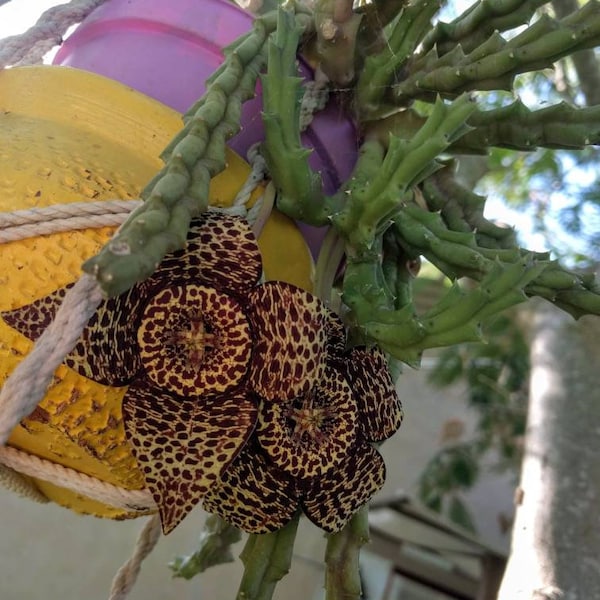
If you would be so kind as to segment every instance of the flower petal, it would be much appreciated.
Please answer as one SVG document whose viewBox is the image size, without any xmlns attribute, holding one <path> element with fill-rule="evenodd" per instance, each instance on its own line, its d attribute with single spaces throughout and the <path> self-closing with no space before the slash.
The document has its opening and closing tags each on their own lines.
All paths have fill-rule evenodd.
<svg viewBox="0 0 600 600">
<path fill-rule="evenodd" d="M 73 284 L 59 289 L 50 294 L 38 299 L 31 303 L 9 311 L 5 311 L 1 313 L 2 319 L 11 327 L 15 329 L 29 339 L 33 341 L 37 340 L 54 319 L 56 313 L 62 302 L 67 291 Z"/>
<path fill-rule="evenodd" d="M 74 349 L 66 357 L 64 363 L 82 375 L 104 385 L 115 386 L 127 385 L 135 376 L 141 367 L 136 342 L 137 318 L 140 307 L 145 301 L 148 287 L 143 283 L 135 286 L 125 294 L 102 301 L 94 314 L 89 321 Z M 31 339 L 36 340 L 51 323 L 70 285 L 56 291 L 25 306 L 2 314 L 2 318 L 10 325 Z"/>
<path fill-rule="evenodd" d="M 207 211 L 199 218 L 192 221 L 188 235 L 186 247 L 165 257 L 150 280 L 160 283 L 202 282 L 220 289 L 240 294 L 244 293 L 256 285 L 262 273 L 262 265 L 260 253 L 256 240 L 246 220 L 239 217 Z"/>
<path fill-rule="evenodd" d="M 169 395 L 140 381 L 131 385 L 123 402 L 123 412 L 126 434 L 147 484 L 159 508 L 163 530 L 166 534 L 176 526 L 217 481 L 220 474 L 235 457 L 246 442 L 254 428 L 257 412 L 255 404 L 248 399 L 245 390 L 241 389 L 234 394 L 210 399 L 190 400 Z"/>
<path fill-rule="evenodd" d="M 355 442 L 357 426 L 357 404 L 349 384 L 343 375 L 329 366 L 325 372 L 325 377 L 307 397 L 286 402 L 263 402 L 259 410 L 259 418 L 257 428 L 257 437 L 260 444 L 274 464 L 294 477 L 302 479 L 322 475 L 339 464 Z"/>
<path fill-rule="evenodd" d="M 363 431 L 367 440 L 374 442 L 382 441 L 388 438 L 396 432 L 402 423 L 403 415 L 402 406 L 390 374 L 385 355 L 379 348 L 375 347 L 368 349 L 361 347 L 355 347 L 348 354 L 347 366 L 354 392 L 357 398 Z"/>
<path fill-rule="evenodd" d="M 368 444 L 362 442 L 348 456 L 346 461 L 323 477 L 317 477 L 306 483 L 302 495 L 301 504 L 305 513 L 316 525 L 329 532 L 339 531 L 359 508 L 364 504 L 382 487 L 385 480 L 385 465 L 383 459 L 377 450 Z"/>
<path fill-rule="evenodd" d="M 161 290 L 146 304 L 137 334 L 141 360 L 146 373 L 155 385 L 179 395 L 198 398 L 210 394 L 221 394 L 238 385 L 246 373 L 250 362 L 252 343 L 249 325 L 240 305 L 234 298 L 209 287 L 193 284 L 182 286 L 172 286 Z"/>
<path fill-rule="evenodd" d="M 247 313 L 256 336 L 250 375 L 251 384 L 254 390 L 263 398 L 269 400 L 290 400 L 308 393 L 323 376 L 327 357 L 326 330 L 330 312 L 321 301 L 311 294 L 292 285 L 282 282 L 268 282 L 250 291 Z"/>
<path fill-rule="evenodd" d="M 346 332 L 344 324 L 341 318 L 336 314 L 330 311 L 329 314 L 329 318 L 326 323 L 327 347 L 328 357 L 327 361 L 330 363 L 338 364 L 345 358 L 346 340 Z"/>
<path fill-rule="evenodd" d="M 298 509 L 298 503 L 294 483 L 288 476 L 269 465 L 258 446 L 250 442 L 221 476 L 220 481 L 209 489 L 203 500 L 203 507 L 206 511 L 217 514 L 231 524 L 249 533 L 265 533 L 278 530 L 291 520 Z"/>
</svg>

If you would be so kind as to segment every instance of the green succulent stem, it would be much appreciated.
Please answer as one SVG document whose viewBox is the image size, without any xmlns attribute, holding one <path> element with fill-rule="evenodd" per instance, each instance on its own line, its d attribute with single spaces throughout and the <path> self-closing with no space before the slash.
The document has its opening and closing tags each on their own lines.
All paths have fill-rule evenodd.
<svg viewBox="0 0 600 600">
<path fill-rule="evenodd" d="M 310 151 L 302 146 L 299 123 L 301 96 L 301 80 L 296 73 L 296 53 L 300 38 L 301 30 L 290 11 L 281 9 L 279 13 L 276 34 L 269 45 L 268 72 L 262 77 L 263 87 L 263 120 L 265 127 L 265 142 L 261 148 L 273 180 L 278 190 L 278 208 L 291 217 L 319 227 L 326 224 L 331 210 L 330 203 L 323 193 L 321 177 L 313 172 L 308 162 Z"/>
<path fill-rule="evenodd" d="M 389 314 L 386 319 L 373 320 L 363 325 L 367 336 L 378 343 L 381 348 L 397 359 L 410 365 L 419 366 L 422 351 L 428 348 L 441 347 L 469 341 L 481 341 L 480 323 L 489 317 L 527 299 L 523 289 L 548 266 L 527 256 L 514 263 L 504 264 L 497 262 L 487 275 L 481 279 L 479 285 L 470 289 L 455 284 L 433 308 L 419 318 L 405 310 L 395 311 Z"/>
<path fill-rule="evenodd" d="M 473 111 L 467 122 L 472 129 L 464 134 L 449 147 L 450 152 L 462 154 L 486 154 L 490 147 L 501 147 L 524 151 L 533 151 L 540 147 L 559 149 L 581 149 L 588 145 L 600 143 L 600 106 L 576 107 L 564 102 L 541 109 L 529 109 L 519 99 L 509 105 L 494 109 Z M 387 118 L 362 123 L 363 131 L 369 139 L 376 140 L 387 146 L 390 134 L 405 138 L 412 137 L 425 122 L 427 118 L 410 109 L 392 114 Z"/>
<path fill-rule="evenodd" d="M 381 247 L 381 242 L 378 242 L 378 247 L 372 255 L 359 258 L 348 258 L 344 274 L 342 299 L 351 311 L 348 320 L 358 327 L 373 318 L 373 314 L 382 312 L 387 313 L 395 308 L 395 297 L 392 289 L 386 280 L 382 265 L 382 254 L 376 250 Z"/>
<path fill-rule="evenodd" d="M 351 83 L 355 76 L 355 49 L 362 15 L 352 11 L 352 0 L 316 0 L 314 10 L 316 37 L 316 50 L 321 69 L 334 85 L 347 86 Z"/>
<path fill-rule="evenodd" d="M 430 212 L 439 212 L 448 229 L 457 232 L 469 232 L 474 234 L 478 246 L 487 248 L 510 249 L 517 247 L 516 233 L 512 227 L 500 226 L 486 219 L 484 213 L 486 198 L 467 189 L 454 178 L 454 163 L 450 163 L 445 167 L 423 182 L 422 189 L 423 197 Z"/>
<path fill-rule="evenodd" d="M 391 136 L 387 151 L 379 169 L 371 181 L 365 181 L 359 174 L 354 177 L 354 183 L 345 190 L 346 202 L 342 210 L 333 216 L 332 223 L 346 239 L 353 252 L 359 256 L 364 253 L 369 253 L 377 235 L 382 234 L 393 220 L 395 214 L 412 194 L 411 188 L 440 168 L 435 158 L 469 129 L 465 123 L 475 106 L 465 94 L 450 104 L 438 99 L 431 114 L 422 126 L 410 140 L 402 139 Z M 365 151 L 364 160 L 380 151 L 375 143 L 368 141 L 370 154 Z M 361 166 L 360 162 L 355 172 L 359 173 Z"/>
<path fill-rule="evenodd" d="M 216 515 L 208 515 L 200 537 L 197 550 L 189 556 L 178 556 L 169 564 L 174 576 L 189 579 L 213 566 L 234 561 L 230 546 L 241 539 L 241 532 L 236 528 L 230 525 Z"/>
<path fill-rule="evenodd" d="M 539 147 L 572 149 L 600 143 L 600 106 L 578 108 L 564 102 L 538 110 L 530 110 L 518 99 L 510 105 L 497 109 L 474 112 L 468 122 L 474 129 L 458 140 L 452 150 L 464 153 L 485 153 L 490 146 L 502 147 L 518 150 L 530 151 Z"/>
<path fill-rule="evenodd" d="M 423 51 L 426 52 L 436 46 L 440 55 L 445 53 L 460 43 L 465 51 L 469 51 L 478 46 L 496 31 L 503 32 L 528 22 L 538 8 L 547 2 L 547 0 L 481 0 L 472 5 L 463 13 L 450 23 L 440 22 L 431 31 L 423 41 Z"/>
<path fill-rule="evenodd" d="M 368 21 L 367 25 L 372 31 L 377 33 L 401 13 L 402 9 L 408 4 L 408 0 L 373 0 L 365 2 L 364 6 L 354 9 L 364 15 Z"/>
<path fill-rule="evenodd" d="M 326 572 L 325 578 L 326 600 L 360 600 L 362 594 L 359 567 L 359 556 L 361 547 L 369 541 L 368 508 L 363 506 L 341 531 L 327 536 L 327 544 L 325 556 Z"/>
<path fill-rule="evenodd" d="M 523 286 L 523 292 L 528 296 L 540 296 L 560 305 L 565 310 L 577 318 L 586 313 L 599 314 L 600 296 L 594 284 L 586 281 L 585 277 L 561 267 L 558 263 L 549 261 L 547 254 L 531 252 L 517 247 L 499 248 L 486 248 L 479 246 L 474 233 L 449 229 L 440 213 L 431 212 L 412 203 L 406 206 L 396 216 L 394 227 L 398 232 L 400 244 L 407 246 L 413 252 L 417 250 L 450 278 L 468 277 L 481 282 L 502 265 L 502 269 L 513 269 L 513 265 L 529 258 L 532 263 L 541 267 L 538 272 L 532 267 L 528 267 L 529 272 L 536 274 Z M 489 311 L 496 312 L 496 306 L 490 301 Z"/>
<path fill-rule="evenodd" d="M 468 192 L 453 180 L 450 168 L 446 167 L 423 182 L 425 208 L 408 196 L 400 204 L 384 237 L 381 233 L 374 237 L 370 250 L 355 251 L 357 247 L 350 238 L 342 298 L 349 309 L 348 319 L 362 340 L 375 342 L 393 357 L 412 365 L 418 365 L 423 349 L 480 340 L 480 323 L 489 317 L 525 300 L 530 296 L 538 295 L 556 303 L 575 317 L 598 310 L 600 297 L 593 283 L 549 260 L 547 254 L 533 253 L 517 247 L 512 230 L 495 226 L 483 217 L 484 198 Z M 436 306 L 420 317 L 415 314 L 410 295 L 410 279 L 402 269 L 398 257 L 410 258 L 423 255 L 452 279 L 467 277 L 480 283 L 472 288 L 463 288 L 456 284 Z M 485 232 L 487 246 L 480 245 L 479 228 Z M 385 174 L 385 164 L 379 170 Z"/>
<path fill-rule="evenodd" d="M 406 105 L 410 100 L 434 94 L 453 96 L 468 90 L 511 89 L 514 77 L 519 73 L 549 67 L 556 61 L 569 54 L 600 43 L 600 13 L 597 0 L 591 0 L 577 12 L 562 20 L 553 19 L 546 15 L 541 18 L 523 32 L 504 44 L 497 34 L 493 44 L 498 48 L 493 52 L 489 52 L 489 47 L 484 41 L 485 53 L 478 47 L 465 55 L 461 47 L 457 45 L 451 54 L 427 60 L 427 70 L 418 70 L 393 87 L 392 100 L 396 105 Z M 437 56 L 435 49 L 428 56 Z"/>
<path fill-rule="evenodd" d="M 419 260 L 419 256 L 410 256 L 401 246 L 392 231 L 388 230 L 383 236 L 382 259 L 382 269 L 384 279 L 394 298 L 393 307 L 396 311 L 407 306 L 412 306 L 412 287 L 413 279 L 416 275 L 411 269 L 411 264 L 416 265 L 415 261 Z"/>
<path fill-rule="evenodd" d="M 396 20 L 389 26 L 383 29 L 383 34 L 386 38 L 386 42 L 378 53 L 367 57 L 365 61 L 356 85 L 356 102 L 359 115 L 367 115 L 377 110 L 386 93 L 388 87 L 394 80 L 395 75 L 414 52 L 422 38 L 431 26 L 431 20 L 442 4 L 439 0 L 419 0 L 403 9 L 400 18 Z"/>
<path fill-rule="evenodd" d="M 225 168 L 225 141 L 239 130 L 241 103 L 253 96 L 258 74 L 266 62 L 266 43 L 269 33 L 262 19 L 256 19 L 251 35 L 225 58 L 225 66 L 209 86 L 195 113 L 188 118 L 184 128 L 163 152 L 164 167 L 142 192 L 145 203 L 133 212 L 114 237 L 97 255 L 84 263 L 83 270 L 94 276 L 107 296 L 114 296 L 124 292 L 137 282 L 151 275 L 167 253 L 183 247 L 191 219 L 199 215 L 207 208 L 209 180 Z"/>
<path fill-rule="evenodd" d="M 345 254 L 345 243 L 334 228 L 329 228 L 321 246 L 315 268 L 315 272 L 313 288 L 313 293 L 319 298 L 330 304 L 333 304 L 332 291 L 335 283 L 335 279 Z M 335 312 L 337 307 L 332 306 Z"/>
<path fill-rule="evenodd" d="M 276 532 L 264 534 L 251 534 L 240 556 L 244 565 L 244 572 L 236 599 L 241 600 L 271 600 L 277 583 L 289 572 L 300 513 L 298 513 L 289 523 Z"/>
</svg>

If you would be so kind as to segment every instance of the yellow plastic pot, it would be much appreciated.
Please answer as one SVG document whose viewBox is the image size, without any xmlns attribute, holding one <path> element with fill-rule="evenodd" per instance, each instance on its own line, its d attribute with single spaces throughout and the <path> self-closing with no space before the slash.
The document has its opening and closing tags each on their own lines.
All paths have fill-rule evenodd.
<svg viewBox="0 0 600 600">
<path fill-rule="evenodd" d="M 180 114 L 118 83 L 90 73 L 67 68 L 45 66 L 0 71 L 0 213 L 76 202 L 137 198 L 141 189 L 163 165 L 157 156 L 182 126 Z M 53 383 L 39 407 L 15 429 L 8 444 L 126 489 L 142 489 L 143 480 L 125 439 L 120 404 L 127 388 L 110 388 L 86 379 L 63 365 L 56 371 Z M 115 228 L 105 227 L 42 235 L 0 244 L 0 312 L 23 306 L 79 278 L 83 261 L 98 252 L 111 236 Z M 284 280 L 310 290 L 312 267 L 309 251 L 295 224 L 274 210 L 259 239 L 266 279 Z M 123 519 L 133 515 L 40 480 L 34 482 L 49 499 L 78 512 Z M 229 206 L 249 173 L 249 166 L 233 152 L 228 153 L 228 168 L 211 182 L 210 198 L 212 205 Z M 0 386 L 34 344 L 0 319 Z"/>
</svg>

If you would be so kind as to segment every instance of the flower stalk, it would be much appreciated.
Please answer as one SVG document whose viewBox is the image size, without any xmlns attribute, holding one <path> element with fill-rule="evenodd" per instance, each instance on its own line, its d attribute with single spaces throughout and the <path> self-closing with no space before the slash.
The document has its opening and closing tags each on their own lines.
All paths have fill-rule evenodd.
<svg viewBox="0 0 600 600">
<path fill-rule="evenodd" d="M 236 528 L 230 525 L 216 515 L 208 515 L 200 536 L 197 550 L 188 556 L 177 556 L 169 565 L 175 577 L 190 579 L 213 566 L 234 561 L 230 546 L 241 540 L 241 532 Z"/>
<path fill-rule="evenodd" d="M 362 592 L 359 569 L 360 548 L 369 541 L 368 517 L 368 508 L 362 507 L 342 531 L 328 536 L 325 558 L 326 570 L 325 582 L 326 600 L 360 600 Z"/>
<path fill-rule="evenodd" d="M 236 600 L 270 600 L 277 584 L 289 571 L 299 519 L 299 512 L 288 524 L 274 533 L 250 535 L 240 556 L 245 567 Z"/>
</svg>

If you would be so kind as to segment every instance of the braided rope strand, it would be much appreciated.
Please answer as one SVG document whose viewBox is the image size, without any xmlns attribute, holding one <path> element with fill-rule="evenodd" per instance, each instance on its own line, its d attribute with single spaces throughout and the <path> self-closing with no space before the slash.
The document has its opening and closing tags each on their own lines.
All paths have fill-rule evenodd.
<svg viewBox="0 0 600 600">
<path fill-rule="evenodd" d="M 42 224 L 52 220 L 86 216 L 90 218 L 112 214 L 128 213 L 141 205 L 142 200 L 105 200 L 94 202 L 76 202 L 22 210 L 0 213 L 0 230 L 23 225 Z M 93 227 L 93 223 L 87 226 Z"/>
<path fill-rule="evenodd" d="M 300 131 L 305 131 L 311 124 L 315 113 L 325 108 L 329 98 L 329 82 L 325 75 L 318 71 L 315 74 L 315 81 L 304 82 L 304 93 L 301 103 L 299 119 L 299 125 Z"/>
<path fill-rule="evenodd" d="M 154 514 L 146 523 L 141 531 L 136 543 L 133 554 L 129 560 L 122 566 L 114 577 L 110 593 L 109 600 L 124 600 L 128 595 L 135 583 L 141 568 L 141 564 L 146 557 L 150 554 L 159 540 L 161 532 L 161 525 L 159 516 Z"/>
<path fill-rule="evenodd" d="M 116 200 L 103 202 L 83 203 L 73 203 L 4 213 L 0 213 L 0 244 L 19 240 L 40 235 L 46 235 L 90 228 L 117 227 L 127 218 L 129 212 L 140 205 L 142 201 L 125 201 Z"/>
<path fill-rule="evenodd" d="M 45 395 L 56 369 L 75 345 L 88 321 L 94 313 L 102 298 L 101 290 L 94 278 L 85 274 L 66 294 L 54 320 L 37 341 L 33 349 L 21 363 L 17 366 L 0 391 L 0 445 L 5 445 L 13 429 L 21 420 L 32 412 Z"/>
<path fill-rule="evenodd" d="M 55 6 L 45 11 L 34 25 L 23 34 L 8 37 L 0 42 L 0 69 L 10 66 L 39 63 L 48 50 L 62 43 L 62 37 L 70 26 L 80 22 L 97 7 L 102 4 L 105 0 L 73 0 L 69 3 Z"/>
<path fill-rule="evenodd" d="M 146 513 L 150 511 L 156 511 L 156 505 L 148 490 L 129 490 L 103 481 L 75 470 L 28 453 L 9 446 L 0 447 L 0 463 L 15 471 L 65 488 L 107 505 L 133 512 Z"/>
</svg>

